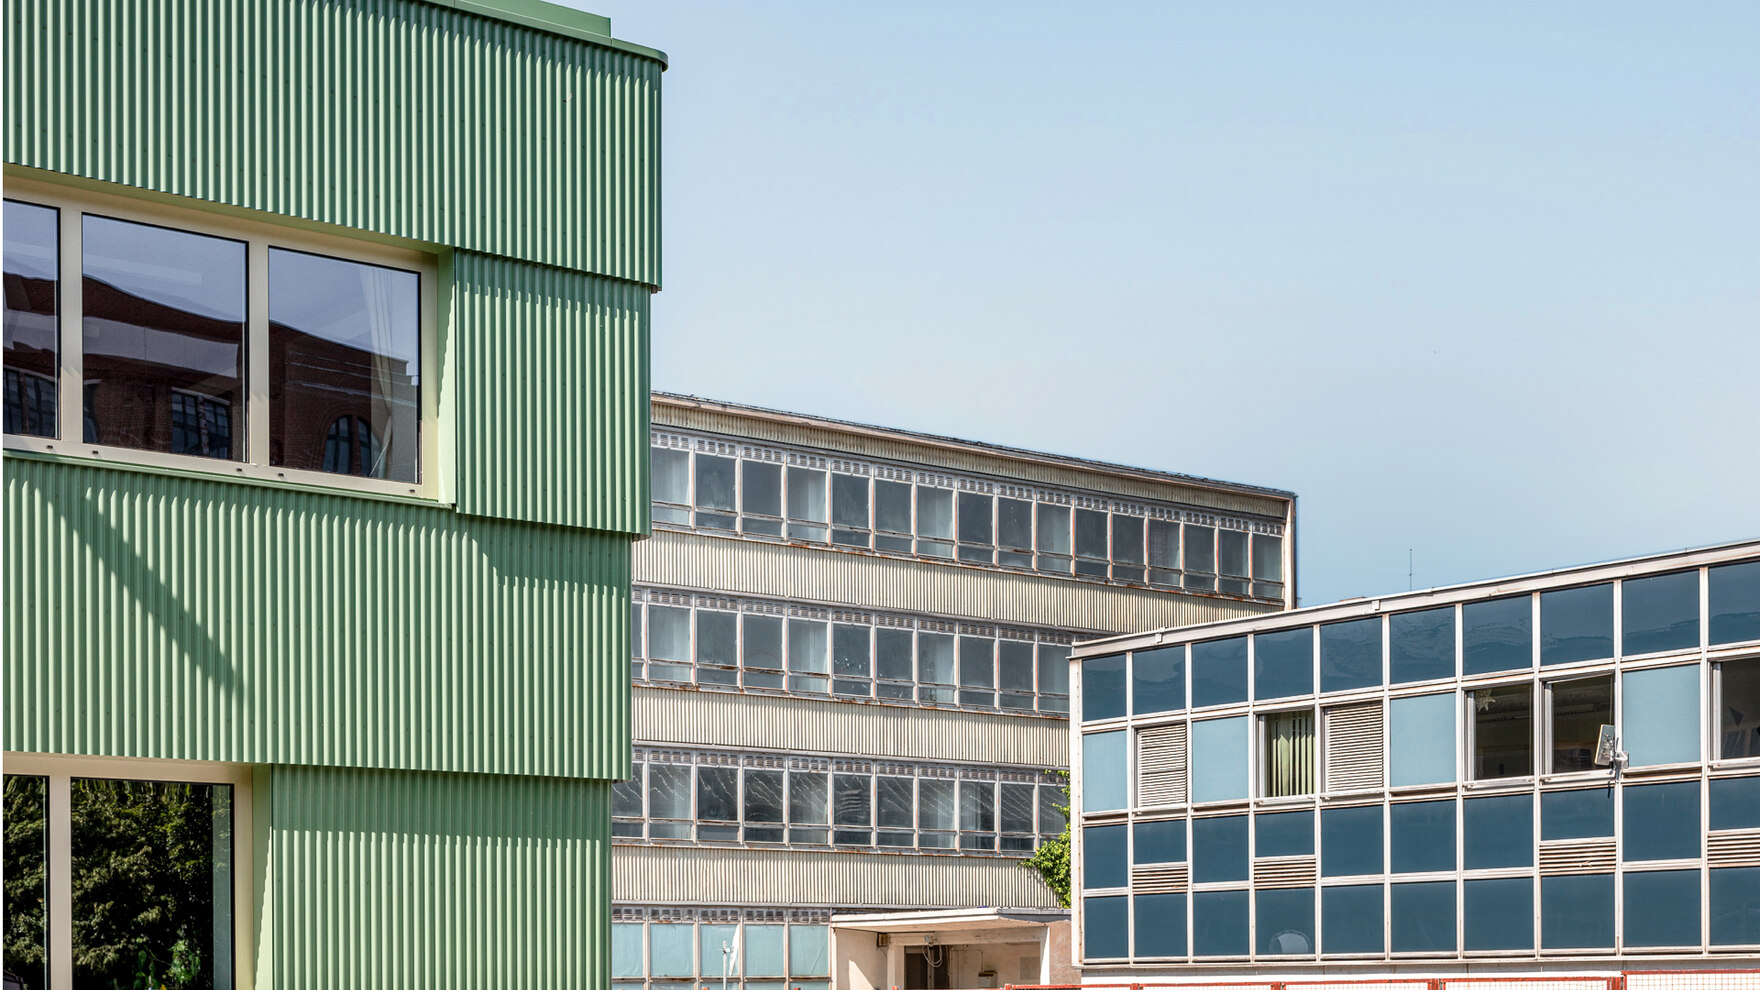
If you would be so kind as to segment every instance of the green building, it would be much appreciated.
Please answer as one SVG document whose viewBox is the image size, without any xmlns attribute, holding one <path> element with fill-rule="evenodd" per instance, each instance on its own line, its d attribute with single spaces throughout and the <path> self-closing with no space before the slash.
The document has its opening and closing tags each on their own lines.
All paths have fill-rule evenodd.
<svg viewBox="0 0 1760 990">
<path fill-rule="evenodd" d="M 630 776 L 630 544 L 649 532 L 649 298 L 659 285 L 659 106 L 663 53 L 612 39 L 607 19 L 531 0 L 8 0 L 5 6 L 5 970 L 24 987 L 602 987 L 609 982 L 611 785 Z"/>
</svg>

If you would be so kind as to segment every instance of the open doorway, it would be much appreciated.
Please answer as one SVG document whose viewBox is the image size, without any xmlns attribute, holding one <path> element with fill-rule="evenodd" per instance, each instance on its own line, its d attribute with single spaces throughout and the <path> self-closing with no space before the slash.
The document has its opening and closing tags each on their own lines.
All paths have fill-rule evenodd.
<svg viewBox="0 0 1760 990">
<path fill-rule="evenodd" d="M 952 986 L 950 977 L 949 952 L 945 946 L 933 945 L 922 947 L 909 947 L 905 949 L 903 990 L 948 990 Z"/>
</svg>

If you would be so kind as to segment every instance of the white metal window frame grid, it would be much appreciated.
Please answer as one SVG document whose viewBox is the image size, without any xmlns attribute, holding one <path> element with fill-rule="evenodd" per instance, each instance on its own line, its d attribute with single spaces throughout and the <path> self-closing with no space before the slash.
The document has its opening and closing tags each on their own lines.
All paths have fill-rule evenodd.
<svg viewBox="0 0 1760 990">
<path fill-rule="evenodd" d="M 753 693 L 911 707 L 942 708 L 1067 719 L 1068 694 L 1041 691 L 1042 668 L 1067 664 L 1067 653 L 1077 633 L 1051 629 L 979 625 L 933 616 L 832 608 L 776 600 L 707 595 L 637 585 L 632 592 L 632 653 L 639 642 L 640 654 L 632 657 L 632 674 L 637 684 L 660 687 L 693 683 L 699 688 L 732 693 Z M 735 663 L 704 663 L 698 659 L 698 613 L 705 611 L 735 615 Z M 653 658 L 651 610 L 655 607 L 687 611 L 691 659 Z M 783 622 L 781 668 L 751 668 L 745 663 L 747 615 L 776 618 Z M 990 704 L 972 703 L 962 699 L 962 642 L 967 639 L 990 641 L 992 686 L 984 690 L 993 697 Z M 806 672 L 806 667 L 795 667 L 788 621 L 824 623 L 826 630 L 823 674 Z M 912 681 L 880 676 L 878 669 L 879 632 L 888 628 L 908 632 L 912 638 Z M 835 634 L 837 625 L 868 629 L 868 675 L 836 674 Z M 1002 642 L 1032 644 L 1035 655 L 1031 691 L 1000 687 Z M 953 638 L 951 679 L 944 682 L 924 679 L 919 636 L 926 634 Z M 737 684 L 701 680 L 694 672 L 701 667 L 737 672 Z M 781 687 L 747 684 L 747 673 L 784 676 Z M 879 685 L 910 684 L 912 699 L 881 695 Z M 824 678 L 826 691 L 802 689 L 791 677 Z M 683 670 L 689 677 L 656 677 L 651 670 L 654 665 Z M 865 694 L 836 690 L 838 681 L 868 686 Z M 1003 706 L 1003 696 L 1031 699 L 1032 707 Z M 947 692 L 953 701 L 936 701 L 934 692 Z"/>
<path fill-rule="evenodd" d="M 635 750 L 631 778 L 614 786 L 640 785 L 642 816 L 613 815 L 614 824 L 643 824 L 643 835 L 614 835 L 614 843 L 811 850 L 848 849 L 882 853 L 998 856 L 1016 859 L 1031 855 L 1038 842 L 1061 831 L 1064 823 L 1043 821 L 1045 804 L 1039 789 L 1050 788 L 1060 797 L 1063 781 L 1043 771 L 910 761 L 882 761 L 824 756 L 809 757 L 741 751 L 683 750 L 671 747 L 639 747 Z M 844 826 L 843 831 L 867 831 L 867 842 L 836 842 L 836 781 L 836 777 L 867 776 L 868 826 Z M 739 770 L 735 801 L 740 817 L 733 821 L 700 817 L 698 771 L 703 767 Z M 689 819 L 655 818 L 652 813 L 651 766 L 688 768 Z M 781 822 L 746 822 L 747 771 L 782 773 Z M 877 779 L 881 777 L 912 780 L 911 829 L 881 825 Z M 795 774 L 808 774 L 824 778 L 826 789 L 826 822 L 793 820 L 791 784 Z M 923 827 L 922 781 L 942 781 L 952 785 L 954 829 L 935 829 Z M 1031 802 L 1033 831 L 1002 830 L 1001 785 L 1033 787 Z M 961 827 L 964 790 L 988 785 L 993 828 L 985 832 Z M 687 823 L 693 827 L 690 837 L 651 836 L 652 823 Z M 731 826 L 739 827 L 739 839 L 704 839 L 696 837 L 696 828 Z M 743 836 L 750 825 L 782 832 L 781 841 L 748 840 Z M 879 832 L 899 833 L 912 832 L 911 846 L 882 844 L 878 839 Z M 791 837 L 796 829 L 823 829 L 828 834 L 824 842 L 797 841 Z M 1004 837 L 1033 840 L 1025 849 L 1002 849 Z M 952 836 L 950 845 L 924 845 L 924 834 Z M 965 841 L 967 836 L 988 837 L 988 847 L 971 847 Z"/>
<path fill-rule="evenodd" d="M 1709 866 L 1705 840 L 1696 861 L 1653 863 L 1624 861 L 1623 811 L 1625 786 L 1698 780 L 1702 831 L 1709 835 L 1709 781 L 1712 777 L 1747 776 L 1760 769 L 1760 758 L 1719 760 L 1721 710 L 1714 693 L 1715 677 L 1724 662 L 1760 659 L 1760 642 L 1709 644 L 1709 569 L 1732 560 L 1699 564 L 1699 641 L 1696 647 L 1623 656 L 1623 580 L 1696 569 L 1675 562 L 1608 581 L 1582 581 L 1530 590 L 1532 640 L 1529 667 L 1464 675 L 1461 609 L 1479 598 L 1454 602 L 1455 676 L 1389 686 L 1391 614 L 1437 608 L 1436 603 L 1382 612 L 1382 686 L 1321 694 L 1312 699 L 1281 697 L 1260 702 L 1254 697 L 1254 638 L 1248 634 L 1247 702 L 1190 709 L 1192 675 L 1188 640 L 1184 666 L 1187 709 L 1134 716 L 1134 651 L 1124 651 L 1125 717 L 1072 723 L 1072 818 L 1083 826 L 1198 817 L 1211 813 L 1250 813 L 1249 849 L 1257 814 L 1311 806 L 1316 809 L 1378 801 L 1383 807 L 1383 866 L 1392 864 L 1387 805 L 1417 800 L 1453 800 L 1456 806 L 1456 871 L 1431 877 L 1455 882 L 1455 953 L 1396 953 L 1391 950 L 1391 874 L 1383 874 L 1384 952 L 1376 955 L 1334 956 L 1323 953 L 1321 888 L 1361 885 L 1364 878 L 1323 878 L 1317 852 L 1314 924 L 1318 952 L 1326 959 L 1388 961 L 1407 959 L 1546 958 L 1620 955 L 1701 958 L 1755 951 L 1760 945 L 1711 946 Z M 1613 674 L 1615 726 L 1623 726 L 1625 672 L 1692 665 L 1699 669 L 1700 761 L 1559 774 L 1538 772 L 1522 777 L 1472 781 L 1468 706 L 1473 689 L 1511 684 L 1533 684 L 1533 760 L 1550 759 L 1549 683 Z M 1215 718 L 1250 716 L 1312 705 L 1316 711 L 1315 781 L 1324 790 L 1325 709 L 1374 699 L 1383 705 L 1383 788 L 1291 798 L 1263 798 L 1260 779 L 1264 739 L 1258 718 L 1252 721 L 1245 769 L 1250 799 L 1139 808 L 1134 733 L 1140 729 L 1186 723 L 1189 761 L 1192 723 Z M 1540 795 L 1589 785 L 1615 789 L 1614 945 L 1613 949 L 1541 949 Z M 1698 947 L 1624 947 L 1624 876 L 1685 867 L 1699 871 L 1701 939 Z M 1455 780 L 1449 783 L 1389 787 L 1392 741 L 1388 710 L 1394 699 L 1455 694 Z M 1613 583 L 1613 657 L 1541 666 L 1539 596 L 1542 592 Z M 1462 802 L 1478 796 L 1531 794 L 1535 859 L 1528 869 L 1465 871 Z M 1464 880 L 1513 876 L 1532 878 L 1534 912 L 1533 949 L 1525 951 L 1464 950 Z M 1126 809 L 1088 813 L 1080 806 L 1083 740 L 1089 735 L 1126 730 Z M 1230 964 L 1232 957 L 1193 957 L 1190 894 L 1197 888 L 1188 882 L 1187 957 L 1156 957 L 1156 961 Z M 1071 658 L 1072 706 L 1080 712 L 1082 662 L 1121 653 Z M 1072 828 L 1072 872 L 1079 895 L 1084 852 L 1081 827 Z M 1319 683 L 1319 621 L 1276 628 L 1314 627 L 1315 685 Z M 1249 937 L 1256 935 L 1256 891 L 1249 899 Z M 1254 955 L 1259 964 L 1317 957 Z M 1071 897 L 1080 939 L 1081 896 Z M 1398 882 L 1421 882 L 1426 875 L 1401 875 Z M 1135 925 L 1134 891 L 1127 908 Z M 1320 815 L 1316 814 L 1316 851 L 1319 846 Z M 1188 825 L 1187 864 L 1191 853 Z"/>
<path fill-rule="evenodd" d="M 21 176 L 7 175 L 7 199 L 58 210 L 58 438 L 5 433 L 4 449 L 60 456 L 83 461 L 134 466 L 249 481 L 295 484 L 356 493 L 435 499 L 441 498 L 440 333 L 437 324 L 437 262 L 431 255 L 374 242 L 203 210 L 196 201 L 139 198 L 66 187 Z M 83 401 L 83 217 L 87 215 L 155 226 L 193 234 L 242 241 L 246 247 L 246 317 L 244 334 L 243 431 L 234 435 L 243 457 L 229 460 L 87 443 L 67 431 L 81 429 L 83 406 L 68 404 Z M 412 483 L 272 465 L 269 460 L 271 442 L 268 254 L 272 247 L 409 272 L 419 276 L 420 356 L 419 482 Z"/>
<path fill-rule="evenodd" d="M 829 943 L 830 914 L 785 909 L 697 908 L 692 909 L 660 908 L 646 910 L 619 905 L 612 908 L 612 925 L 642 925 L 641 956 L 642 977 L 612 977 L 611 987 L 632 987 L 638 985 L 685 988 L 703 986 L 718 990 L 722 976 L 718 966 L 713 973 L 706 970 L 701 947 L 701 928 L 734 926 L 737 930 L 737 962 L 725 980 L 730 990 L 746 987 L 796 988 L 830 981 L 830 973 L 793 974 L 791 946 L 794 928 L 821 928 L 825 930 L 827 970 L 832 964 Z M 690 926 L 693 977 L 653 976 L 651 928 L 656 925 Z M 783 929 L 782 956 L 784 976 L 744 976 L 746 926 L 778 927 Z"/>
<path fill-rule="evenodd" d="M 252 773 L 249 766 L 205 762 L 35 754 L 8 751 L 4 755 L 4 774 L 45 777 L 47 782 L 45 871 L 48 890 L 45 908 L 48 943 L 49 990 L 72 990 L 72 961 L 71 784 L 74 779 L 85 779 L 226 785 L 231 787 L 232 845 L 231 869 L 233 988 L 248 990 L 254 985 L 257 956 L 252 843 L 253 830 Z"/>
<path fill-rule="evenodd" d="M 692 521 L 686 524 L 656 517 L 656 524 L 721 535 L 737 535 L 734 527 L 703 523 L 697 516 L 736 517 L 738 537 L 778 540 L 770 534 L 749 532 L 742 523 L 747 515 L 784 523 L 784 540 L 1028 572 L 1029 568 L 998 563 L 997 551 L 1029 553 L 1035 559 L 1030 572 L 1121 584 L 1216 594 L 1216 580 L 1233 576 L 1220 574 L 1221 539 L 1213 539 L 1208 572 L 1193 570 L 1201 582 L 1190 587 L 1149 580 L 1148 522 L 1152 520 L 1247 535 L 1245 591 L 1227 596 L 1284 601 L 1291 553 L 1282 523 L 1228 516 L 1217 512 L 1106 498 L 958 476 L 921 466 L 871 464 L 780 448 L 760 447 L 675 431 L 652 433 L 653 448 L 688 453 L 686 472 L 689 503 L 655 500 Z M 782 517 L 747 512 L 744 507 L 745 463 L 750 460 L 779 466 Z M 696 459 L 703 456 L 726 458 L 732 465 L 735 510 L 698 507 Z M 791 468 L 824 473 L 823 521 L 792 518 L 788 513 Z M 878 527 L 875 481 L 910 485 L 911 534 Z M 1034 504 L 1032 548 L 1003 547 L 998 531 L 999 497 Z M 868 485 L 866 526 L 833 522 L 832 479 L 839 477 L 859 478 Z M 981 544 L 960 541 L 960 495 L 990 498 L 991 543 Z M 1099 512 L 1106 516 L 1108 557 L 1098 558 L 1075 554 L 1076 511 Z M 921 488 L 948 492 L 950 524 L 947 537 L 921 532 L 919 513 Z M 1066 509 L 1069 554 L 1038 550 L 1041 506 Z M 1144 520 L 1133 561 L 1111 554 L 1113 519 L 1121 515 Z M 1253 574 L 1253 541 L 1259 538 L 1280 539 L 1277 581 Z M 1125 569 L 1125 575 L 1078 573 L 1072 563 L 1083 559 Z M 876 546 L 876 536 L 914 539 L 912 552 Z M 1181 567 L 1153 569 L 1186 573 L 1184 533 L 1177 539 Z M 795 535 L 788 526 L 825 529 L 821 536 Z M 834 531 L 846 531 L 865 540 L 844 542 L 833 538 Z M 966 547 L 988 550 L 982 561 L 962 553 Z M 1254 594 L 1262 584 L 1269 594 Z"/>
</svg>

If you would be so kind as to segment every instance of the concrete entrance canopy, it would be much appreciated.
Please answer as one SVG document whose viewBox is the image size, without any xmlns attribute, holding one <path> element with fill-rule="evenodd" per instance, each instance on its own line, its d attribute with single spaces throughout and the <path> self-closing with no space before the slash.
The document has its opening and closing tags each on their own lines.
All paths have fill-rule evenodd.
<svg viewBox="0 0 1760 990">
<path fill-rule="evenodd" d="M 979 908 L 833 915 L 830 923 L 835 977 L 840 987 L 856 990 L 891 987 L 906 990 L 935 990 L 946 987 L 975 988 L 1034 982 L 1060 982 L 1068 960 L 1068 912 L 1061 910 Z M 927 950 L 934 972 L 921 972 L 923 959 L 914 966 L 907 964 L 907 950 L 920 956 Z"/>
</svg>

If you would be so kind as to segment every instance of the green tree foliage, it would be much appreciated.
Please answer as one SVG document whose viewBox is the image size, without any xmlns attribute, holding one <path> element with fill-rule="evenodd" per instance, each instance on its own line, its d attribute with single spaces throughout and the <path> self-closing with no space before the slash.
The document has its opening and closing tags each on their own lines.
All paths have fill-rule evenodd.
<svg viewBox="0 0 1760 990">
<path fill-rule="evenodd" d="M 1061 789 L 1066 803 L 1056 806 L 1065 818 L 1064 828 L 1059 835 L 1041 843 L 1032 856 L 1021 863 L 1022 867 L 1035 871 L 1040 879 L 1052 893 L 1062 907 L 1069 907 L 1071 887 L 1069 802 L 1068 773 L 1063 771 L 1053 771 L 1064 779 L 1065 783 Z"/>
<path fill-rule="evenodd" d="M 7 775 L 4 782 L 5 913 L 4 930 L 4 969 L 19 977 L 30 990 L 45 986 L 45 902 L 46 781 L 43 777 Z"/>
</svg>

